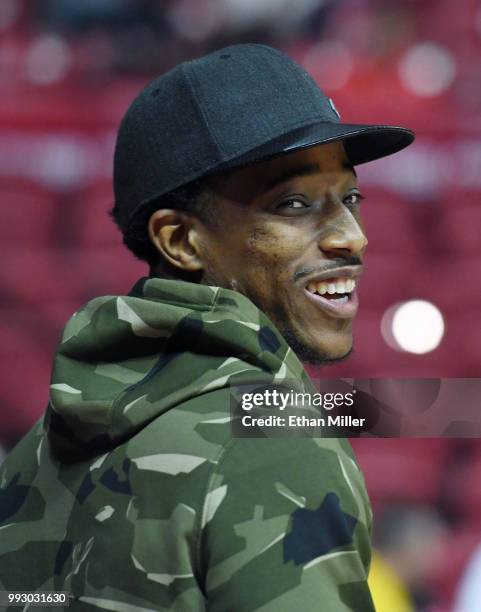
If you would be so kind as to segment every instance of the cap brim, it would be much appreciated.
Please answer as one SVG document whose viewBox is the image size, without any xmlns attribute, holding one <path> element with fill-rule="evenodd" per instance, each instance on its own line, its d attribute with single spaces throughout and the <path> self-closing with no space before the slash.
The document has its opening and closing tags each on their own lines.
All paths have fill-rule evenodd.
<svg viewBox="0 0 481 612">
<path fill-rule="evenodd" d="M 343 141 L 349 159 L 353 165 L 357 165 L 384 157 L 402 150 L 413 142 L 415 135 L 411 130 L 396 126 L 347 124 L 324 122 L 297 129 L 278 138 L 274 139 L 223 165 L 223 168 L 230 168 L 248 165 L 285 155 L 305 148 L 337 141 Z"/>
</svg>

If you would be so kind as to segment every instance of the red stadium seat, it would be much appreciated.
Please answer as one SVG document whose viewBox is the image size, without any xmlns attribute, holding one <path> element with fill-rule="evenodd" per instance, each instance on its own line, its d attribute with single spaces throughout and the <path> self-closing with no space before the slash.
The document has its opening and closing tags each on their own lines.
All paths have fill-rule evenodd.
<svg viewBox="0 0 481 612">
<path fill-rule="evenodd" d="M 39 245 L 48 245 L 52 239 L 52 230 L 56 205 L 55 196 L 38 184 L 23 180 L 3 177 L 0 181 L 0 200 L 2 207 L 2 221 L 0 225 L 0 242 L 5 245 L 23 245 L 27 248 L 34 248 Z"/>
<path fill-rule="evenodd" d="M 49 355 L 30 349 L 27 353 L 21 354 L 8 355 L 0 354 L 0 364 L 3 380 L 8 382 L 3 384 L 0 393 L 0 401 L 2 408 L 0 412 L 0 430 L 5 438 L 16 432 L 25 432 L 41 415 L 47 406 L 51 369 L 51 359 Z"/>
<path fill-rule="evenodd" d="M 375 189 L 371 187 L 366 193 L 367 199 L 362 205 L 362 216 L 366 234 L 369 240 L 368 252 L 373 253 L 401 255 L 405 258 L 419 253 L 421 236 L 415 218 L 415 205 L 404 200 L 387 190 Z"/>
<path fill-rule="evenodd" d="M 111 179 L 103 181 L 99 181 L 88 186 L 78 194 L 79 204 L 79 212 L 82 225 L 81 232 L 81 245 L 87 247 L 114 246 L 119 246 L 122 242 L 121 234 L 115 225 L 109 213 L 113 205 L 114 199 Z"/>
<path fill-rule="evenodd" d="M 47 302 L 34 308 L 22 307 L 18 305 L 8 308 L 4 307 L 0 309 L 0 364 L 3 382 L 0 394 L 0 438 L 11 439 L 31 426 L 45 408 L 47 398 L 53 357 L 64 325 L 76 309 L 75 304 Z"/>
<path fill-rule="evenodd" d="M 481 539 L 481 466 L 481 456 L 477 455 L 466 467 L 466 468 L 458 473 L 458 479 L 453 486 L 457 502 L 457 508 L 461 511 L 465 521 L 477 525 L 480 532 L 480 541 Z"/>
<path fill-rule="evenodd" d="M 72 264 L 76 274 L 76 281 L 81 285 L 88 288 L 89 297 L 94 297 L 100 295 L 114 295 L 127 293 L 138 279 L 143 276 L 148 276 L 148 265 L 138 260 L 122 245 L 107 248 L 97 249 L 89 249 L 85 251 L 80 251 L 72 257 Z"/>
<path fill-rule="evenodd" d="M 441 311 L 465 309 L 481 306 L 481 292 L 476 280 L 481 278 L 481 257 L 462 257 L 457 253 L 452 256 L 436 257 L 431 261 L 420 262 L 413 268 L 414 285 L 416 292 L 415 297 L 433 302 Z"/>
<path fill-rule="evenodd" d="M 374 308 L 382 310 L 398 302 L 416 298 L 419 294 L 419 286 L 416 273 L 416 259 L 393 253 L 382 254 L 368 251 L 365 260 L 365 270 L 359 282 L 359 295 L 361 308 Z"/>
<path fill-rule="evenodd" d="M 399 501 L 434 503 L 437 498 L 444 466 L 450 447 L 448 439 L 364 439 L 352 440 L 353 447 L 358 461 L 364 474 L 369 495 L 375 508 L 382 508 L 386 502 Z"/>
<path fill-rule="evenodd" d="M 22 302 L 26 304 L 39 304 L 48 300 L 59 302 L 71 301 L 82 302 L 95 296 L 116 293 L 126 293 L 140 276 L 148 274 L 147 266 L 138 261 L 123 248 L 123 246 L 95 250 L 73 249 L 46 249 L 28 250 L 20 248 L 11 248 L 0 269 L 0 279 L 4 292 L 10 300 Z"/>
<path fill-rule="evenodd" d="M 481 218 L 481 213 L 480 198 L 479 194 L 473 194 L 467 201 L 461 196 L 459 199 L 452 196 L 453 200 L 445 208 L 444 214 L 440 222 L 442 225 L 442 236 L 449 253 L 476 256 L 479 260 L 480 254 L 481 242 L 480 238 Z"/>
</svg>

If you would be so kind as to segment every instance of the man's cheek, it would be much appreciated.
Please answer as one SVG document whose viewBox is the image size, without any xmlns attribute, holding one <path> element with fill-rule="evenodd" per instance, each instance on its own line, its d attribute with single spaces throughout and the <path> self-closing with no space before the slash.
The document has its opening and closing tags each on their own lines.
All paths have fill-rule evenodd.
<svg viewBox="0 0 481 612">
<path fill-rule="evenodd" d="M 246 276 L 261 290 L 268 285 L 275 273 L 276 261 L 272 254 L 263 248 L 259 248 L 259 244 L 253 241 L 249 241 L 243 250 L 241 264 L 243 270 Z"/>
</svg>

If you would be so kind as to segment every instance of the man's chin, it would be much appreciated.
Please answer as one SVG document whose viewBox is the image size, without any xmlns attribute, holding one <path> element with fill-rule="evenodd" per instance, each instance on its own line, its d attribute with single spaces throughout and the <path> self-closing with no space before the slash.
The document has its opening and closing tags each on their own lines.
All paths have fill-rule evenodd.
<svg viewBox="0 0 481 612">
<path fill-rule="evenodd" d="M 349 357 L 353 350 L 352 341 L 346 350 L 338 349 L 330 351 L 326 349 L 322 350 L 307 345 L 303 342 L 290 330 L 281 330 L 281 332 L 286 341 L 297 356 L 301 362 L 308 363 L 314 365 L 332 365 L 343 361 Z"/>
</svg>

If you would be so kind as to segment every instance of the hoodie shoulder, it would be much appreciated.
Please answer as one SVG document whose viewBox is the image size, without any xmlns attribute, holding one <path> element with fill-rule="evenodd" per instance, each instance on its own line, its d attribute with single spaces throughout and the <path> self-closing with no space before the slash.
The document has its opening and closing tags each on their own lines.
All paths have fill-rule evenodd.
<svg viewBox="0 0 481 612">
<path fill-rule="evenodd" d="M 304 373 L 302 366 L 270 321 L 245 297 L 232 291 L 185 282 L 150 279 L 138 285 L 135 295 L 98 297 L 74 314 L 66 326 L 54 361 L 49 405 L 45 421 L 50 442 L 62 461 L 81 460 L 109 450 L 126 441 L 159 416 L 194 397 L 216 389 L 228 387 L 233 376 L 243 375 L 284 376 L 301 377 Z"/>
</svg>

